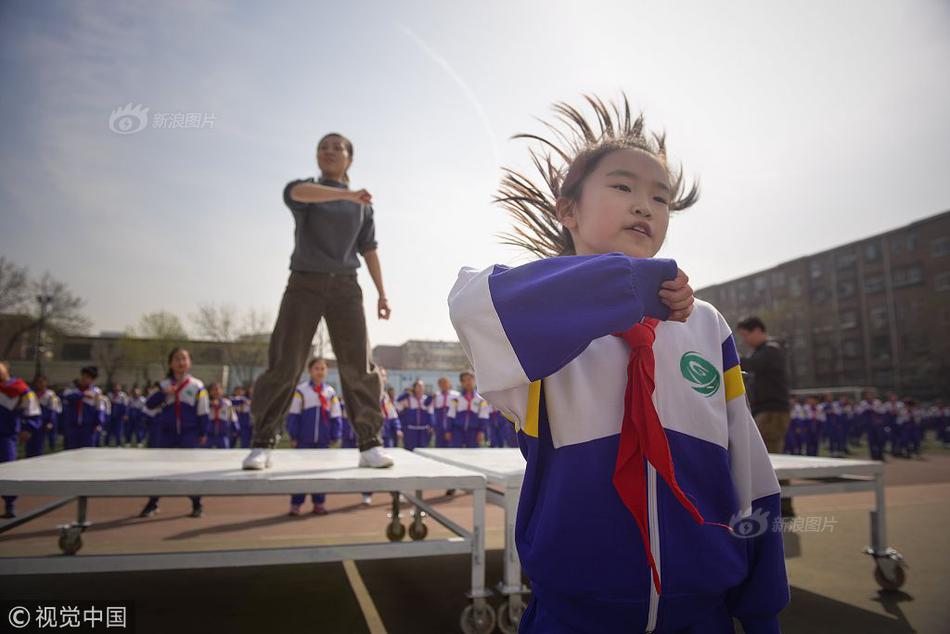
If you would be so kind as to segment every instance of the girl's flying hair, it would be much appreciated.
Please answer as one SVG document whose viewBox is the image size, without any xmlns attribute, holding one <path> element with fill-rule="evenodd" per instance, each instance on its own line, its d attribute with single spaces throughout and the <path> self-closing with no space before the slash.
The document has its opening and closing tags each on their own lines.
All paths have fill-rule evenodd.
<svg viewBox="0 0 950 634">
<path fill-rule="evenodd" d="M 577 108 L 562 101 L 553 105 L 556 122 L 540 121 L 553 135 L 553 141 L 534 134 L 515 134 L 512 139 L 522 138 L 539 142 L 541 146 L 529 150 L 532 161 L 540 175 L 541 185 L 511 168 L 503 168 L 504 176 L 494 200 L 513 216 L 514 224 L 512 232 L 501 235 L 502 243 L 524 248 L 541 258 L 576 254 L 570 232 L 558 220 L 556 206 L 559 198 L 564 198 L 575 204 L 579 201 L 583 183 L 604 157 L 614 151 L 633 148 L 647 152 L 659 160 L 669 174 L 672 193 L 669 208 L 672 213 L 688 208 L 698 200 L 699 188 L 695 181 L 685 193 L 682 168 L 671 169 L 667 160 L 665 133 L 644 132 L 644 114 L 632 118 L 627 97 L 622 93 L 622 102 L 606 104 L 597 96 L 583 95 L 597 119 L 592 125 Z M 563 130 L 554 123 L 562 123 Z"/>
</svg>

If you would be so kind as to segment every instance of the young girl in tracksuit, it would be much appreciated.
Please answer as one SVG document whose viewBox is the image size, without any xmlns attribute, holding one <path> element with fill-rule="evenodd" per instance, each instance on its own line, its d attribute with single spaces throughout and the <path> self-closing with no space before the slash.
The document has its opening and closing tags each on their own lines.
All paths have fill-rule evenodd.
<svg viewBox="0 0 950 634">
<path fill-rule="evenodd" d="M 145 421 L 144 416 L 145 398 L 142 394 L 140 388 L 134 387 L 129 399 L 126 444 L 135 444 L 139 447 L 142 447 L 145 436 Z"/>
<path fill-rule="evenodd" d="M 234 408 L 237 415 L 239 430 L 240 443 L 242 448 L 249 448 L 251 442 L 253 429 L 251 421 L 250 410 L 251 402 L 243 386 L 237 386 L 231 399 Z"/>
<path fill-rule="evenodd" d="M 451 437 L 451 446 L 455 448 L 481 448 L 489 417 L 489 404 L 475 389 L 475 375 L 471 372 L 463 371 L 459 378 L 462 389 L 460 394 L 452 402 L 449 413 L 449 426 Z"/>
<path fill-rule="evenodd" d="M 234 447 L 233 440 L 239 434 L 239 425 L 236 412 L 230 399 L 223 396 L 224 392 L 219 383 L 213 383 L 208 387 L 209 401 L 209 447 L 214 448 L 228 449 Z"/>
<path fill-rule="evenodd" d="M 41 415 L 41 423 L 39 429 L 32 433 L 26 444 L 25 457 L 32 457 L 40 455 L 44 452 L 44 448 L 49 442 L 51 436 L 54 442 L 50 447 L 51 452 L 55 447 L 55 436 L 62 410 L 60 399 L 56 393 L 48 387 L 48 378 L 40 374 L 34 380 L 33 389 L 40 407 Z"/>
<path fill-rule="evenodd" d="M 380 404 L 384 417 L 384 421 L 382 429 L 382 438 L 384 447 L 393 448 L 398 446 L 400 440 L 404 438 L 399 413 L 387 392 L 384 391 L 380 400 Z"/>
<path fill-rule="evenodd" d="M 518 426 L 521 448 L 527 463 L 516 524 L 516 541 L 523 567 L 532 581 L 532 597 L 520 624 L 520 632 L 651 632 L 732 633 L 736 616 L 747 634 L 779 632 L 777 616 L 789 600 L 780 523 L 780 487 L 746 401 L 737 352 L 729 325 L 712 305 L 694 298 L 686 277 L 673 260 L 653 258 L 665 239 L 670 213 L 691 206 L 698 196 L 695 187 L 684 194 L 680 172 L 667 167 L 664 136 L 645 134 L 642 115 L 632 119 L 626 100 L 612 108 L 590 97 L 598 119 L 590 125 L 578 110 L 562 103 L 556 109 L 571 129 L 556 140 L 574 140 L 553 153 L 541 149 L 534 158 L 545 182 L 539 186 L 515 171 L 507 171 L 498 200 L 522 222 L 510 239 L 544 258 L 518 267 L 463 268 L 449 296 L 450 317 L 488 400 Z"/>
<path fill-rule="evenodd" d="M 293 395 L 287 419 L 287 428 L 292 447 L 300 449 L 328 448 L 331 442 L 335 441 L 340 430 L 342 413 L 340 402 L 333 387 L 325 383 L 328 368 L 324 358 L 314 358 L 308 363 L 309 380 L 298 385 Z M 325 494 L 315 493 L 311 495 L 313 503 L 312 513 L 318 515 L 326 515 Z M 290 516 L 298 516 L 306 494 L 294 494 L 291 498 Z"/>
<path fill-rule="evenodd" d="M 396 405 L 404 435 L 404 448 L 411 451 L 418 447 L 423 448 L 428 447 L 433 426 L 432 398 L 425 393 L 425 384 L 421 379 L 417 379 L 410 390 L 402 394 L 397 400 Z"/>
<path fill-rule="evenodd" d="M 17 460 L 18 439 L 22 433 L 31 434 L 39 433 L 42 424 L 40 407 L 34 391 L 21 379 L 11 376 L 7 363 L 0 361 L 0 463 Z M 15 518 L 15 503 L 17 496 L 3 495 L 5 507 L 3 519 Z"/>
<path fill-rule="evenodd" d="M 79 378 L 62 393 L 64 449 L 74 449 L 97 446 L 97 436 L 107 421 L 106 399 L 99 387 L 93 384 L 98 376 L 98 369 L 94 366 L 88 366 L 81 369 Z"/>
<path fill-rule="evenodd" d="M 158 410 L 153 425 L 158 427 L 158 447 L 163 448 L 174 448 L 179 449 L 205 447 L 208 441 L 209 421 L 209 395 L 203 383 L 198 379 L 190 375 L 191 365 L 190 353 L 184 348 L 176 347 L 169 354 L 167 376 L 159 384 L 159 388 L 146 401 L 146 408 Z M 149 517 L 158 512 L 158 497 L 150 497 L 139 517 Z M 191 517 L 198 518 L 204 514 L 200 496 L 190 496 L 192 503 Z"/>
<path fill-rule="evenodd" d="M 447 377 L 440 377 L 438 381 L 438 392 L 434 393 L 432 402 L 433 412 L 433 432 L 435 436 L 435 446 L 439 448 L 451 447 L 451 430 L 448 416 L 453 400 L 459 396 L 459 392 L 451 388 L 451 383 Z"/>
</svg>

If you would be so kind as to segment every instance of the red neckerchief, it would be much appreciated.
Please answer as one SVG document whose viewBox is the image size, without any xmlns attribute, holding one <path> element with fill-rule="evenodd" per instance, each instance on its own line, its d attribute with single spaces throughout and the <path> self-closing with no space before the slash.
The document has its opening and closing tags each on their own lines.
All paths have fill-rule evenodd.
<svg viewBox="0 0 950 634">
<path fill-rule="evenodd" d="M 85 398 L 86 392 L 88 388 L 82 388 L 78 383 L 74 383 L 75 387 L 80 390 L 81 395 L 76 404 L 76 422 L 77 426 L 81 426 L 82 422 L 82 407 Z"/>
<path fill-rule="evenodd" d="M 466 411 L 465 422 L 463 428 L 467 432 L 472 409 L 471 408 L 475 393 L 473 390 L 468 396 L 463 390 L 462 396 L 466 399 L 467 404 L 466 407 Z"/>
<path fill-rule="evenodd" d="M 177 433 L 181 434 L 182 429 L 181 422 L 181 411 L 180 392 L 190 383 L 191 379 L 190 375 L 184 378 L 180 383 L 174 385 L 174 408 L 176 420 L 176 425 Z"/>
<path fill-rule="evenodd" d="M 320 402 L 321 410 L 321 414 L 319 420 L 323 420 L 322 419 L 325 414 L 329 419 L 329 407 L 328 402 L 324 394 L 323 388 L 323 384 L 315 385 L 311 383 L 313 389 L 317 394 L 319 398 Z"/>
<path fill-rule="evenodd" d="M 441 393 L 443 397 L 443 404 L 442 408 L 443 414 L 442 419 L 444 424 L 447 413 L 449 407 L 448 400 L 449 396 L 449 392 L 447 391 Z"/>
<path fill-rule="evenodd" d="M 29 386 L 20 378 L 10 378 L 0 386 L 0 391 L 10 398 L 19 397 L 21 396 L 29 390 Z"/>
<path fill-rule="evenodd" d="M 648 529 L 647 486 L 643 460 L 647 460 L 667 483 L 680 503 L 700 525 L 706 523 L 700 513 L 686 497 L 676 481 L 674 467 L 667 439 L 652 400 L 655 384 L 655 359 L 652 347 L 655 337 L 656 319 L 648 318 L 622 333 L 612 333 L 627 342 L 630 347 L 624 410 L 617 457 L 612 481 L 621 499 L 638 524 L 657 594 L 662 594 L 659 574 L 651 549 Z"/>
<path fill-rule="evenodd" d="M 211 405 L 213 414 L 214 426 L 215 435 L 218 435 L 219 429 L 219 417 L 220 411 L 222 407 L 220 399 L 219 401 L 218 399 L 217 404 L 213 403 Z"/>
</svg>

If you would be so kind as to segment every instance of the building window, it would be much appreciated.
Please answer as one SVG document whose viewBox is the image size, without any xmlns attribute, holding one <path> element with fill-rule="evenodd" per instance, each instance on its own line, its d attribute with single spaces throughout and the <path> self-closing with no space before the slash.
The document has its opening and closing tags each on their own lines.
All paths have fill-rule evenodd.
<svg viewBox="0 0 950 634">
<path fill-rule="evenodd" d="M 887 313 L 887 306 L 875 306 L 870 309 L 870 321 L 872 328 L 879 329 L 886 327 L 888 322 Z"/>
<path fill-rule="evenodd" d="M 916 234 L 911 233 L 900 236 L 894 236 L 890 238 L 893 252 L 896 256 L 897 255 L 903 252 L 912 253 L 916 248 Z"/>
<path fill-rule="evenodd" d="M 786 277 L 784 271 L 776 271 L 772 273 L 772 285 L 776 287 L 785 286 L 786 282 Z"/>
<path fill-rule="evenodd" d="M 836 263 L 838 268 L 846 268 L 855 264 L 857 260 L 857 256 L 854 250 L 847 251 L 841 252 L 835 256 Z"/>
<path fill-rule="evenodd" d="M 872 276 L 865 279 L 864 288 L 865 293 L 870 294 L 880 292 L 884 290 L 884 280 L 883 276 Z"/>
<path fill-rule="evenodd" d="M 855 285 L 854 281 L 850 280 L 840 280 L 837 284 L 837 293 L 840 298 L 847 298 L 853 296 L 855 293 Z"/>
<path fill-rule="evenodd" d="M 822 274 L 822 270 L 821 261 L 813 259 L 810 263 L 810 272 L 812 278 L 819 278 Z"/>
<path fill-rule="evenodd" d="M 866 245 L 864 250 L 865 254 L 865 261 L 872 261 L 876 260 L 879 256 L 879 245 L 875 242 L 871 242 Z"/>
<path fill-rule="evenodd" d="M 855 311 L 845 311 L 840 314 L 839 319 L 839 327 L 843 329 L 848 329 L 853 328 L 857 326 L 857 315 Z"/>
<path fill-rule="evenodd" d="M 851 359 L 858 358 L 860 355 L 860 346 L 858 341 L 854 340 L 847 340 L 842 343 L 842 352 L 845 357 Z"/>
<path fill-rule="evenodd" d="M 892 281 L 893 287 L 897 288 L 915 285 L 919 284 L 923 282 L 923 273 L 920 267 L 915 266 L 907 268 L 895 270 L 893 274 Z"/>
<path fill-rule="evenodd" d="M 944 256 L 950 254 L 950 237 L 945 236 L 933 240 L 931 243 L 931 255 L 935 257 Z"/>
<path fill-rule="evenodd" d="M 950 271 L 938 274 L 935 278 L 935 290 L 939 292 L 950 291 Z"/>
<path fill-rule="evenodd" d="M 92 351 L 92 343 L 65 343 L 62 348 L 60 356 L 63 361 L 85 361 L 91 359 Z"/>
<path fill-rule="evenodd" d="M 878 361 L 889 361 L 891 350 L 889 337 L 885 336 L 881 337 L 874 337 L 872 341 L 872 357 Z"/>
<path fill-rule="evenodd" d="M 789 285 L 790 293 L 793 297 L 797 297 L 801 296 L 802 292 L 802 281 L 800 275 L 792 275 L 789 279 Z"/>
</svg>

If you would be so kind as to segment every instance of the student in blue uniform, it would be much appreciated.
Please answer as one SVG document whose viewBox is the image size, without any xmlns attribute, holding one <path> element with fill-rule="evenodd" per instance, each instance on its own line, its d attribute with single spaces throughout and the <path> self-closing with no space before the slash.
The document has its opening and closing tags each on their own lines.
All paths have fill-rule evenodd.
<svg viewBox="0 0 950 634">
<path fill-rule="evenodd" d="M 38 429 L 32 432 L 26 444 L 25 451 L 26 458 L 41 455 L 49 442 L 49 437 L 53 437 L 52 451 L 55 446 L 55 435 L 62 409 L 60 400 L 54 391 L 49 388 L 47 376 L 39 375 L 34 379 L 32 388 L 40 407 L 41 413 L 41 423 Z"/>
<path fill-rule="evenodd" d="M 158 443 L 160 448 L 188 449 L 207 446 L 209 425 L 209 396 L 204 384 L 190 374 L 191 358 L 188 350 L 177 346 L 168 355 L 168 374 L 159 384 L 158 389 L 146 400 L 146 407 L 158 411 L 154 423 L 158 430 Z M 159 497 L 150 497 L 139 517 L 149 517 L 158 512 Z M 204 514 L 200 496 L 189 496 L 192 503 L 190 517 L 199 518 Z"/>
<path fill-rule="evenodd" d="M 824 412 L 818 403 L 816 397 L 808 396 L 804 407 L 805 419 L 805 455 L 812 456 L 817 456 L 820 444 L 820 440 L 825 427 L 825 416 Z"/>
<path fill-rule="evenodd" d="M 452 447 L 459 448 L 478 448 L 482 446 L 489 417 L 489 403 L 475 390 L 475 376 L 473 372 L 465 371 L 460 374 L 461 393 L 452 402 L 449 414 Z"/>
<path fill-rule="evenodd" d="M 448 414 L 453 400 L 459 396 L 459 392 L 453 389 L 450 380 L 446 377 L 440 377 L 437 382 L 438 390 L 433 396 L 433 432 L 435 436 L 435 447 L 444 448 L 451 446 L 451 429 L 449 423 Z"/>
<path fill-rule="evenodd" d="M 253 430 L 250 413 L 251 402 L 244 387 L 239 385 L 235 389 L 231 400 L 238 418 L 239 434 L 240 444 L 241 448 L 249 448 L 252 438 Z"/>
<path fill-rule="evenodd" d="M 125 445 L 130 446 L 134 443 L 137 447 L 142 448 L 145 435 L 145 420 L 144 415 L 145 399 L 139 387 L 134 387 L 129 399 L 125 440 Z"/>
<path fill-rule="evenodd" d="M 311 360 L 308 364 L 309 380 L 298 385 L 293 395 L 287 419 L 287 428 L 290 439 L 291 447 L 301 449 L 328 448 L 331 442 L 336 441 L 341 425 L 342 410 L 339 399 L 333 387 L 325 382 L 328 368 L 324 359 L 318 357 Z M 312 513 L 316 515 L 326 515 L 325 494 L 315 493 L 311 495 L 313 506 Z M 295 494 L 291 497 L 290 516 L 299 516 L 306 494 Z"/>
<path fill-rule="evenodd" d="M 107 420 L 104 442 L 104 446 L 112 446 L 113 440 L 116 447 L 123 445 L 123 438 L 126 434 L 129 397 L 122 389 L 121 384 L 116 383 L 108 394 L 109 408 L 109 416 Z"/>
<path fill-rule="evenodd" d="M 23 380 L 11 375 L 9 366 L 5 361 L 0 361 L 0 463 L 16 460 L 19 440 L 21 436 L 27 437 L 30 433 L 38 433 L 42 424 L 40 407 L 34 392 Z M 16 517 L 15 506 L 17 496 L 3 495 L 5 507 L 2 518 L 9 519 Z"/>
<path fill-rule="evenodd" d="M 398 447 L 400 443 L 404 438 L 398 411 L 389 396 L 384 390 L 380 403 L 384 418 L 384 422 L 382 430 L 382 438 L 384 447 L 389 448 Z"/>
<path fill-rule="evenodd" d="M 801 440 L 804 423 L 804 408 L 797 398 L 793 397 L 789 401 L 790 417 L 790 424 L 786 434 L 783 453 L 787 454 L 798 455 L 802 454 L 802 442 Z"/>
<path fill-rule="evenodd" d="M 489 414 L 487 425 L 488 430 L 489 444 L 490 448 L 505 448 L 505 426 L 511 426 L 500 412 L 489 404 L 488 408 Z"/>
<path fill-rule="evenodd" d="M 863 399 L 859 404 L 856 412 L 862 423 L 860 423 L 867 433 L 869 453 L 872 460 L 885 461 L 884 450 L 887 436 L 886 409 L 885 405 L 876 397 L 872 391 L 866 391 Z"/>
<path fill-rule="evenodd" d="M 94 366 L 88 366 L 81 369 L 79 379 L 65 389 L 62 396 L 64 445 L 65 449 L 74 449 L 96 446 L 96 438 L 106 422 L 106 399 L 99 388 L 94 384 L 98 376 L 98 369 Z"/>
<path fill-rule="evenodd" d="M 520 625 L 520 632 L 646 632 L 733 633 L 735 616 L 747 634 L 779 633 L 778 614 L 790 599 L 780 530 L 773 529 L 780 512 L 780 487 L 747 404 L 731 328 L 714 307 L 693 297 L 687 278 L 674 261 L 654 258 L 666 236 L 670 212 L 687 208 L 696 200 L 696 188 L 684 193 L 680 173 L 667 165 L 664 136 L 645 133 L 642 115 L 633 119 L 626 101 L 612 108 L 590 97 L 598 118 L 592 123 L 568 104 L 556 108 L 570 129 L 557 135 L 558 150 L 537 149 L 534 162 L 545 181 L 539 184 L 514 171 L 507 172 L 498 198 L 521 224 L 509 239 L 543 257 L 518 267 L 463 268 L 449 296 L 450 318 L 479 379 L 481 394 L 516 423 L 527 464 L 517 517 L 516 542 L 525 573 L 532 581 L 532 597 Z"/>
<path fill-rule="evenodd" d="M 142 413 L 143 427 L 145 431 L 145 447 L 150 449 L 155 448 L 161 448 L 160 430 L 157 421 L 157 417 L 162 407 L 152 408 L 148 407 L 147 402 L 159 389 L 158 384 L 154 383 L 146 386 L 144 397 L 147 401 L 143 405 Z"/>
<path fill-rule="evenodd" d="M 239 426 L 238 419 L 231 400 L 225 397 L 223 389 L 220 383 L 215 382 L 208 386 L 209 404 L 209 448 L 229 449 L 235 446 L 233 442 L 239 433 Z"/>
<path fill-rule="evenodd" d="M 425 448 L 429 446 L 433 425 L 432 397 L 425 392 L 425 382 L 421 379 L 417 379 L 409 390 L 403 393 L 397 400 L 395 404 L 398 411 L 403 432 L 404 448 L 411 451 L 417 448 Z"/>
</svg>

